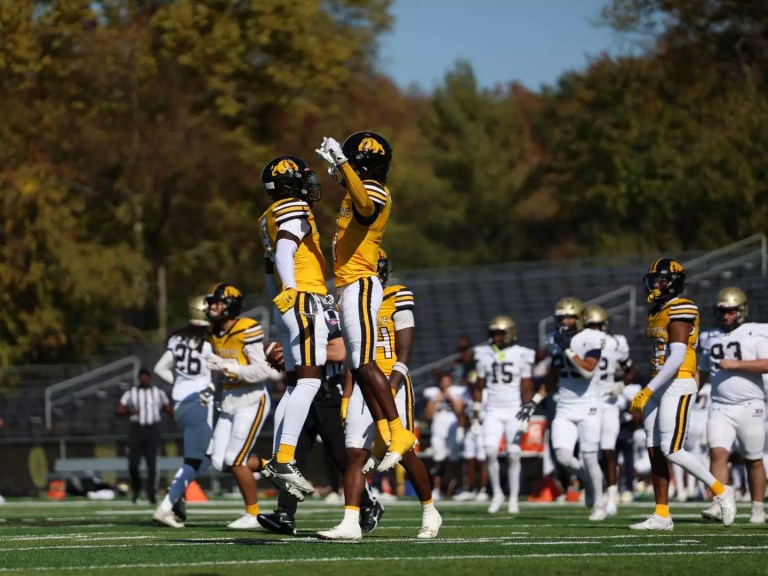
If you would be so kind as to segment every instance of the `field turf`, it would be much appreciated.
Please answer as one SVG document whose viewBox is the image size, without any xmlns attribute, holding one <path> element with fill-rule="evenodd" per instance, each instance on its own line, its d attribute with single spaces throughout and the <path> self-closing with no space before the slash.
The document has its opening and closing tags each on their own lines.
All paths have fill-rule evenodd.
<svg viewBox="0 0 768 576">
<path fill-rule="evenodd" d="M 420 576 L 519 574 L 650 576 L 692 574 L 696 576 L 768 574 L 768 525 L 748 525 L 748 505 L 741 505 L 735 526 L 728 528 L 699 519 L 703 503 L 672 504 L 676 530 L 663 533 L 640 533 L 627 529 L 629 523 L 640 521 L 653 509 L 649 502 L 622 505 L 618 516 L 601 523 L 588 522 L 586 508 L 577 504 L 522 504 L 520 515 L 487 514 L 486 505 L 445 501 L 437 502 L 445 523 L 437 540 L 423 541 L 415 539 L 420 523 L 420 508 L 414 499 L 389 503 L 379 528 L 361 541 L 349 543 L 318 541 L 312 534 L 339 523 L 343 507 L 312 500 L 300 506 L 297 518 L 298 537 L 276 536 L 260 529 L 244 531 L 229 530 L 224 526 L 243 512 L 237 499 L 216 499 L 203 504 L 189 504 L 187 528 L 173 529 L 152 525 L 150 505 L 133 505 L 125 500 L 94 502 L 70 497 L 60 502 L 26 499 L 12 500 L 0 508 L 0 574 L 125 575 L 317 575 L 350 576 L 410 574 Z M 262 501 L 262 510 L 270 511 L 275 501 Z"/>
</svg>

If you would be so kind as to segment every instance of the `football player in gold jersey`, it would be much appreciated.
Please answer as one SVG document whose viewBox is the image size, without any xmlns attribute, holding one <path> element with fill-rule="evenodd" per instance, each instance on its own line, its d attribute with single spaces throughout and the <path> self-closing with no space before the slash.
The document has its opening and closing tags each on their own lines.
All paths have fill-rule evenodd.
<svg viewBox="0 0 768 576">
<path fill-rule="evenodd" d="M 280 374 L 270 367 L 266 360 L 263 346 L 264 332 L 260 323 L 253 319 L 239 317 L 242 306 L 242 294 L 234 285 L 225 283 L 220 283 L 213 286 L 206 298 L 211 329 L 210 337 L 214 355 L 206 366 L 221 375 L 220 381 L 223 389 L 220 414 L 213 433 L 212 464 L 217 471 L 231 470 L 244 500 L 246 511 L 242 517 L 228 524 L 228 528 L 245 529 L 259 527 L 257 516 L 260 510 L 258 501 L 257 486 L 254 475 L 261 467 L 260 457 L 250 454 L 270 409 L 270 398 L 263 381 L 270 379 L 280 379 Z"/>
<path fill-rule="evenodd" d="M 383 289 L 376 273 L 379 247 L 389 218 L 392 202 L 386 183 L 392 156 L 392 148 L 385 138 L 373 132 L 358 132 L 348 137 L 342 146 L 332 138 L 325 138 L 317 154 L 331 164 L 331 171 L 346 190 L 337 219 L 337 232 L 333 241 L 334 272 L 344 336 L 348 354 L 348 367 L 352 370 L 355 381 L 359 383 L 376 424 L 376 431 L 389 449 L 378 466 L 381 471 L 391 468 L 418 443 L 415 434 L 403 427 L 390 391 L 389 381 L 375 361 L 377 340 L 376 320 L 383 296 Z M 407 367 L 397 367 L 402 371 L 407 375 Z"/>
<path fill-rule="evenodd" d="M 413 293 L 401 284 L 384 288 L 383 303 L 377 315 L 377 329 L 379 337 L 376 352 L 376 361 L 389 379 L 391 394 L 395 396 L 399 415 L 405 428 L 412 431 L 414 427 L 414 401 L 412 384 L 406 365 L 412 358 L 415 327 L 413 314 L 414 300 Z M 353 387 L 353 380 L 348 377 L 342 401 L 342 414 L 345 421 L 345 441 L 347 448 L 347 466 L 344 476 L 345 514 L 341 523 L 332 529 L 318 533 L 319 538 L 333 540 L 357 540 L 362 536 L 359 524 L 360 495 L 366 481 L 364 474 L 374 471 L 387 448 L 369 459 L 371 443 L 375 435 L 372 414 L 366 409 L 359 386 Z M 422 526 L 416 538 L 431 539 L 438 535 L 442 520 L 434 505 L 427 468 L 411 449 L 402 458 L 401 462 L 411 480 L 422 507 Z M 381 286 L 385 286 L 391 270 L 388 257 L 381 249 L 376 263 Z M 377 448 L 381 443 L 377 437 Z"/>
<path fill-rule="evenodd" d="M 313 400 L 320 386 L 327 355 L 328 331 L 323 310 L 323 298 L 327 293 L 325 282 L 325 261 L 320 246 L 319 235 L 311 209 L 312 203 L 319 199 L 319 184 L 314 173 L 303 159 L 285 154 L 268 162 L 262 171 L 261 179 L 272 202 L 258 221 L 265 253 L 266 285 L 279 315 L 279 323 L 284 327 L 282 337 L 288 384 L 275 416 L 274 457 L 265 465 L 262 474 L 279 488 L 293 494 L 300 500 L 314 490 L 295 464 L 296 447 Z"/>
<path fill-rule="evenodd" d="M 644 279 L 644 286 L 651 306 L 648 317 L 647 336 L 652 342 L 651 373 L 652 379 L 633 399 L 630 410 L 642 415 L 652 467 L 652 479 L 656 504 L 655 511 L 647 520 L 629 527 L 638 530 L 672 530 L 674 526 L 669 510 L 668 490 L 669 486 L 669 462 L 676 464 L 709 486 L 721 508 L 723 525 L 729 526 L 734 522 L 736 511 L 734 489 L 718 481 L 701 461 L 684 449 L 684 444 L 692 401 L 697 394 L 698 386 L 695 376 L 696 368 L 696 350 L 699 334 L 699 314 L 697 306 L 690 300 L 681 296 L 685 285 L 685 270 L 679 262 L 668 257 L 653 261 Z"/>
</svg>

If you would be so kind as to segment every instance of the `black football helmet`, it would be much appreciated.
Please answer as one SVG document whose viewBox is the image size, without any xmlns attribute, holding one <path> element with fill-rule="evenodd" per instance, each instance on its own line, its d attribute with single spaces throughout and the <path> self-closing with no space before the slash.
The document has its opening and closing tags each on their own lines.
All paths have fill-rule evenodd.
<svg viewBox="0 0 768 576">
<path fill-rule="evenodd" d="M 239 316 L 242 310 L 242 303 L 243 297 L 238 288 L 231 284 L 225 283 L 219 283 L 213 286 L 205 298 L 208 307 L 207 312 L 208 319 L 212 322 L 219 322 Z M 223 302 L 225 306 L 224 310 L 218 314 L 214 314 L 211 309 L 211 305 L 216 302 Z"/>
<path fill-rule="evenodd" d="M 393 151 L 388 141 L 380 135 L 373 132 L 364 131 L 352 134 L 345 140 L 342 146 L 342 151 L 347 158 L 351 167 L 355 170 L 362 180 L 371 179 L 383 184 L 386 182 L 391 163 Z"/>
<path fill-rule="evenodd" d="M 685 270 L 681 263 L 671 258 L 661 258 L 652 262 L 647 273 L 644 275 L 643 280 L 648 302 L 657 303 L 663 303 L 682 294 L 685 284 L 685 279 L 686 275 Z"/>
<path fill-rule="evenodd" d="M 377 274 L 382 286 L 386 286 L 389 277 L 391 273 L 391 266 L 390 261 L 385 251 L 380 248 L 379 251 L 377 266 Z"/>
<path fill-rule="evenodd" d="M 304 160 L 296 156 L 288 155 L 283 155 L 275 158 L 266 164 L 262 171 L 261 179 L 269 196 L 274 200 L 290 197 L 301 199 L 311 203 L 320 200 L 320 184 L 315 173 Z"/>
</svg>

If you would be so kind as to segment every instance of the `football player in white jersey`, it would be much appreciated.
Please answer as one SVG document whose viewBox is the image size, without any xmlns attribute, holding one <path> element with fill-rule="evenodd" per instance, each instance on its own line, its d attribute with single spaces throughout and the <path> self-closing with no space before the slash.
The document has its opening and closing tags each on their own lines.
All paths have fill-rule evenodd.
<svg viewBox="0 0 768 576">
<path fill-rule="evenodd" d="M 424 410 L 424 417 L 430 421 L 430 442 L 435 470 L 433 474 L 433 482 L 432 497 L 436 500 L 442 496 L 443 480 L 447 474 L 446 460 L 456 467 L 460 460 L 464 429 L 460 427 L 460 421 L 464 409 L 464 388 L 455 385 L 453 375 L 449 372 L 445 372 L 438 378 L 438 386 L 432 386 L 424 390 L 423 396 L 427 401 Z"/>
<path fill-rule="evenodd" d="M 719 326 L 702 334 L 700 341 L 702 356 L 700 371 L 704 376 L 708 375 L 711 386 L 711 403 L 707 431 L 710 450 L 710 470 L 719 481 L 725 483 L 729 477 L 727 465 L 732 445 L 737 442 L 748 469 L 748 484 L 752 501 L 750 523 L 761 524 L 765 522 L 763 500 L 766 483 L 766 475 L 763 459 L 765 436 L 765 396 L 762 375 L 768 372 L 768 324 L 746 323 L 748 312 L 748 298 L 739 287 L 728 287 L 719 291 L 715 308 Z M 716 504 L 701 513 L 706 519 L 721 519 Z"/>
<path fill-rule="evenodd" d="M 547 390 L 551 393 L 556 387 L 559 395 L 555 416 L 551 424 L 552 444 L 557 462 L 583 481 L 585 489 L 585 503 L 592 509 L 588 520 L 601 521 L 608 516 L 602 503 L 603 491 L 603 476 L 598 457 L 601 428 L 600 392 L 595 377 L 598 372 L 598 365 L 607 337 L 602 331 L 584 327 L 584 315 L 585 307 L 582 301 L 573 297 L 565 297 L 556 304 L 555 313 L 557 329 L 546 345 L 552 362 L 547 379 Z M 580 461 L 574 455 L 577 440 L 580 447 Z"/>
<path fill-rule="evenodd" d="M 468 501 L 472 500 L 480 502 L 488 501 L 489 497 L 486 488 L 488 481 L 486 462 L 486 455 L 483 443 L 482 432 L 482 427 L 480 422 L 479 413 L 474 411 L 474 389 L 477 379 L 477 371 L 473 368 L 466 376 L 467 385 L 463 398 L 465 407 L 463 417 L 463 423 L 465 430 L 462 455 L 466 466 L 466 480 L 465 489 L 453 498 L 457 501 Z"/>
<path fill-rule="evenodd" d="M 206 339 L 209 323 L 207 319 L 207 304 L 204 296 L 197 296 L 190 301 L 188 307 L 188 325 L 172 334 L 168 340 L 166 350 L 154 367 L 154 372 L 166 382 L 173 385 L 172 398 L 174 405 L 174 417 L 183 434 L 184 463 L 177 471 L 167 494 L 153 513 L 153 519 L 156 523 L 176 528 L 183 528 L 186 517 L 183 501 L 187 486 L 212 463 L 208 455 L 213 429 L 213 409 L 211 401 L 214 389 L 210 369 L 206 366 L 213 356 L 212 346 Z"/>
<path fill-rule="evenodd" d="M 490 341 L 476 350 L 476 367 L 478 376 L 474 389 L 474 408 L 478 413 L 482 408 L 482 431 L 487 461 L 487 468 L 493 496 L 487 512 L 497 513 L 506 499 L 501 487 L 499 458 L 499 446 L 503 434 L 507 442 L 509 491 L 508 513 L 516 515 L 519 511 L 518 497 L 520 488 L 521 452 L 518 435 L 520 424 L 516 417 L 523 404 L 531 399 L 522 397 L 523 388 L 532 390 L 532 369 L 536 351 L 516 344 L 518 327 L 510 316 L 498 316 L 491 321 L 488 328 Z M 483 390 L 487 391 L 483 403 Z"/>
<path fill-rule="evenodd" d="M 608 333 L 609 316 L 605 308 L 599 305 L 590 305 L 585 308 L 585 327 L 605 332 L 605 344 L 594 376 L 600 396 L 601 424 L 600 447 L 603 457 L 606 480 L 606 512 L 610 517 L 617 514 L 618 491 L 617 484 L 617 463 L 616 446 L 620 428 L 620 415 L 623 389 L 626 383 L 631 383 L 636 375 L 630 356 L 629 344 L 625 336 Z"/>
</svg>

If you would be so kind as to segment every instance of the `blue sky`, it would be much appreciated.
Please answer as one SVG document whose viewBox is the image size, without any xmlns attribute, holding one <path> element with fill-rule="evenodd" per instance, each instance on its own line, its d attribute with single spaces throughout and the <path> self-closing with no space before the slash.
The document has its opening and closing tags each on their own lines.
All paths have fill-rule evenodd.
<svg viewBox="0 0 768 576">
<path fill-rule="evenodd" d="M 538 90 L 542 84 L 553 84 L 565 70 L 586 68 L 590 57 L 606 51 L 611 54 L 629 53 L 631 46 L 629 39 L 619 35 L 609 28 L 593 26 L 592 22 L 598 19 L 601 7 L 610 0 L 396 0 L 392 11 L 395 18 L 394 31 L 381 39 L 380 62 L 382 70 L 394 79 L 399 87 L 406 88 L 414 82 L 429 92 L 441 82 L 446 71 L 452 69 L 456 59 L 463 58 L 471 63 L 481 87 L 490 88 L 496 84 L 517 81 L 532 90 Z"/>
</svg>

